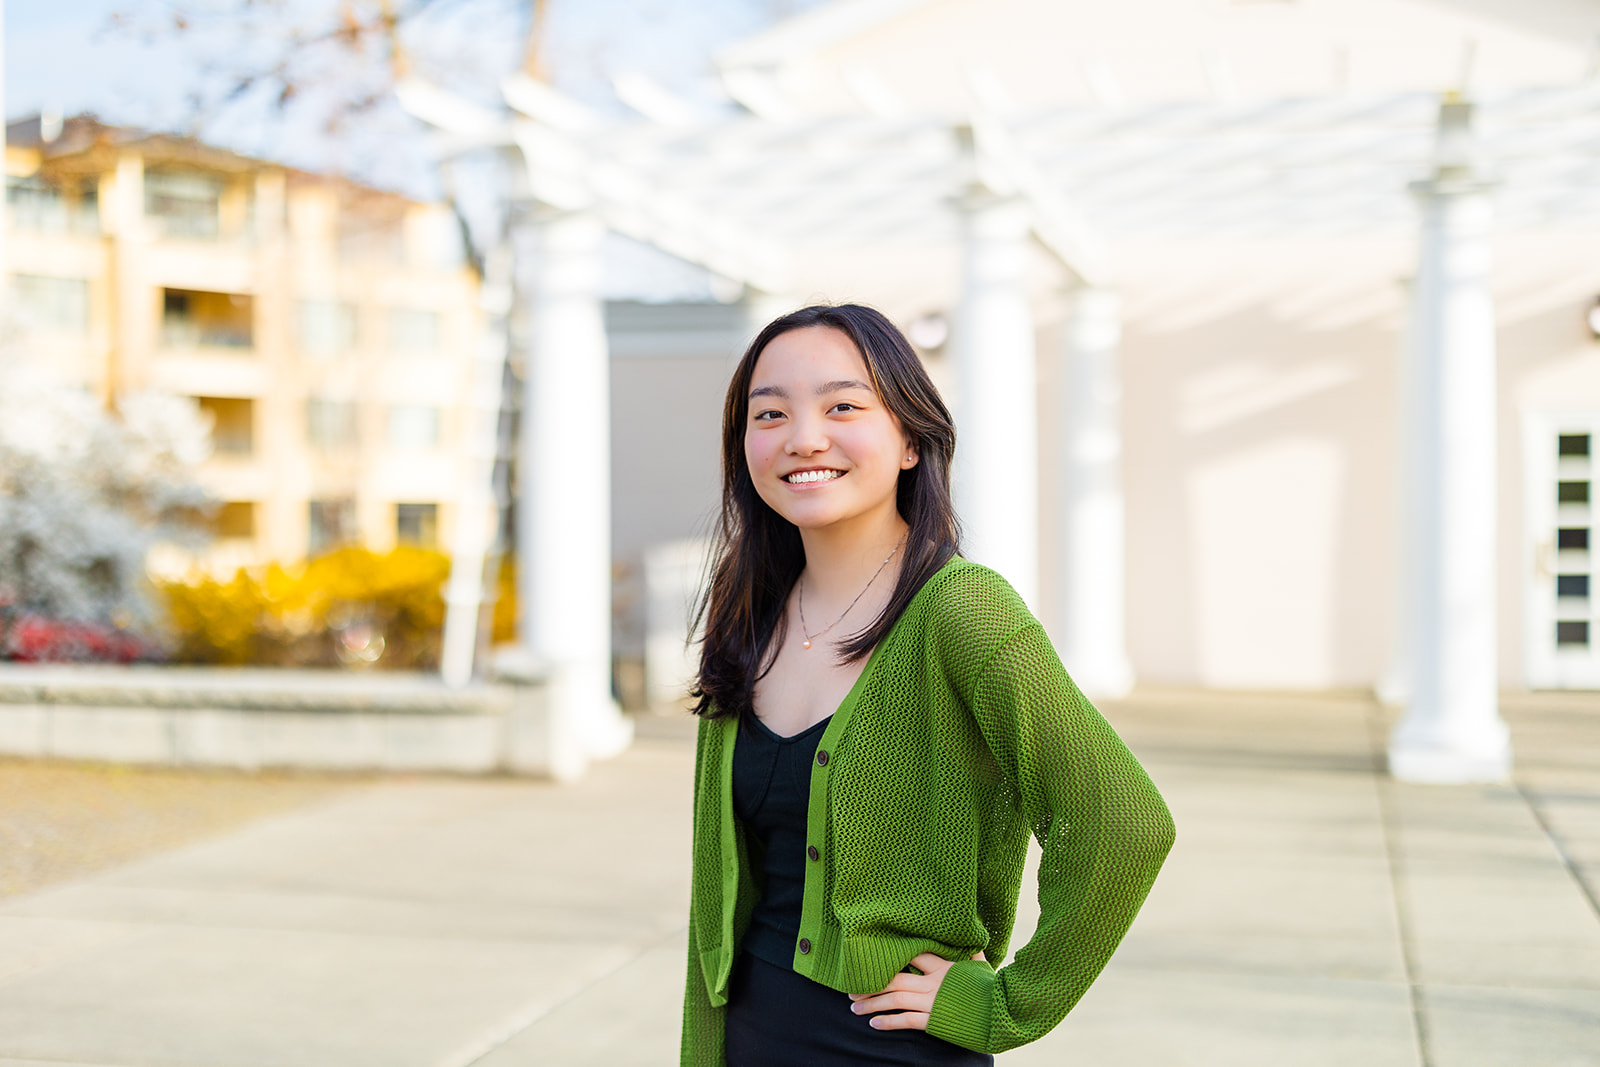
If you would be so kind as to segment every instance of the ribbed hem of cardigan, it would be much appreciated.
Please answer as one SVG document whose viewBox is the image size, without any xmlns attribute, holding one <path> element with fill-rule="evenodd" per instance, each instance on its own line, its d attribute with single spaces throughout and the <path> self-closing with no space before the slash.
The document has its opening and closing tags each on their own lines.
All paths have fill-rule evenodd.
<svg viewBox="0 0 1600 1067">
<path fill-rule="evenodd" d="M 955 963 L 946 973 L 940 985 L 930 1012 L 927 1032 L 938 1038 L 977 1052 L 989 1052 L 996 975 L 989 963 L 983 960 L 966 960 Z"/>
<path fill-rule="evenodd" d="M 844 993 L 877 993 L 919 953 L 930 952 L 948 956 L 951 950 L 938 942 L 921 938 L 889 937 L 849 937 L 841 935 L 837 927 L 827 926 L 812 935 L 812 951 L 804 955 L 796 950 L 793 961 L 794 971 Z"/>
<path fill-rule="evenodd" d="M 708 998 L 712 1007 L 720 1007 L 726 1004 L 728 999 L 728 980 L 731 963 L 729 956 L 719 948 L 701 950 L 699 963 L 705 980 Z"/>
<path fill-rule="evenodd" d="M 939 946 L 921 939 L 909 939 L 898 937 L 849 937 L 841 939 L 838 954 L 838 987 L 849 993 L 865 992 L 875 993 L 883 989 L 893 977 L 907 965 L 908 961 L 921 952 L 936 950 Z"/>
</svg>

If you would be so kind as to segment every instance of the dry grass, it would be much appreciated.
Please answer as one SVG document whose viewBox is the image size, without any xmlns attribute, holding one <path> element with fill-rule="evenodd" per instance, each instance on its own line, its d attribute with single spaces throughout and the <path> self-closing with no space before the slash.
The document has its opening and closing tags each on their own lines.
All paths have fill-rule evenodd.
<svg viewBox="0 0 1600 1067">
<path fill-rule="evenodd" d="M 29 761 L 0 758 L 0 897 L 16 895 L 76 878 L 149 854 L 222 833 L 256 819 L 321 800 L 357 784 L 355 779 L 266 773 L 252 774 L 190 769 L 139 768 L 99 764 Z"/>
</svg>

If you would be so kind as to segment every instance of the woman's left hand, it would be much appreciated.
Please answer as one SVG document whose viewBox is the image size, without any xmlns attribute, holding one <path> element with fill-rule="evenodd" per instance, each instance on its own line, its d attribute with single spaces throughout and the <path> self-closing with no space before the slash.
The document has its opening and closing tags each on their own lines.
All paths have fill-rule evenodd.
<svg viewBox="0 0 1600 1067">
<path fill-rule="evenodd" d="M 910 961 L 922 974 L 899 973 L 877 994 L 851 994 L 852 1011 L 857 1014 L 873 1014 L 869 1025 L 879 1029 L 913 1029 L 926 1030 L 932 1006 L 943 978 L 953 964 L 934 953 L 921 953 Z M 980 952 L 973 959 L 983 958 Z M 879 1011 L 892 1014 L 876 1015 Z"/>
</svg>

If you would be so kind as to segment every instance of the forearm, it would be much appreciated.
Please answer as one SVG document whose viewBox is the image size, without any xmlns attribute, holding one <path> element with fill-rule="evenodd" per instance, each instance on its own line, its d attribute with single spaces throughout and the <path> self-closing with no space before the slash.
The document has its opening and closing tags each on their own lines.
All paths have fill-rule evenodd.
<svg viewBox="0 0 1600 1067">
<path fill-rule="evenodd" d="M 1108 723 L 1067 677 L 1037 623 L 1015 636 L 998 652 L 973 696 L 973 710 L 992 750 L 1017 788 L 1019 802 L 1043 849 L 1038 886 L 1040 921 L 1032 940 L 1016 952 L 1015 962 L 997 972 L 980 962 L 962 962 L 952 968 L 940 990 L 928 1028 L 940 1037 L 981 1051 L 999 1052 L 1042 1037 L 1071 1010 L 1105 966 L 1141 908 L 1176 834 L 1170 812 L 1147 774 Z"/>
</svg>

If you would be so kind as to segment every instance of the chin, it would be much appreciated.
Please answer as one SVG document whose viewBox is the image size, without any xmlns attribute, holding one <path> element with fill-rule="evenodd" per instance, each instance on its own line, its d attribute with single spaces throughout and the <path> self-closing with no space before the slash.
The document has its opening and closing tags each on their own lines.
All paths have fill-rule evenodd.
<svg viewBox="0 0 1600 1067">
<path fill-rule="evenodd" d="M 779 515 L 799 529 L 803 530 L 823 528 L 841 520 L 844 516 L 830 513 L 812 512 L 797 512 L 792 510 L 787 513 L 780 511 Z"/>
<path fill-rule="evenodd" d="M 833 506 L 809 506 L 795 507 L 793 501 L 783 501 L 788 507 L 778 507 L 768 500 L 768 505 L 781 517 L 800 529 L 815 529 L 825 527 L 841 520 L 849 518 L 848 510 Z"/>
</svg>

